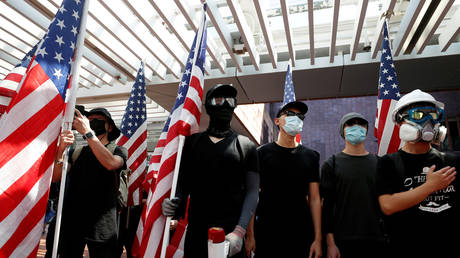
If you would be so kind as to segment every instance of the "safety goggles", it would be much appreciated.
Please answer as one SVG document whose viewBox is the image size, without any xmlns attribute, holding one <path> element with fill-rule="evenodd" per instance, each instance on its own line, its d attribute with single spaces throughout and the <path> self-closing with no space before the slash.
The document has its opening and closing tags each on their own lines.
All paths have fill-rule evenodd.
<svg viewBox="0 0 460 258">
<path fill-rule="evenodd" d="M 435 107 L 416 107 L 409 110 L 403 114 L 403 117 L 413 122 L 419 123 L 423 123 L 427 121 L 429 119 L 434 123 L 438 123 L 443 121 L 444 117 L 444 112 L 442 109 Z"/>
<path fill-rule="evenodd" d="M 213 106 L 222 106 L 226 101 L 229 105 L 229 106 L 233 108 L 236 107 L 236 99 L 233 97 L 214 97 L 209 100 L 209 104 Z"/>
<path fill-rule="evenodd" d="M 287 110 L 285 111 L 283 111 L 282 114 L 285 114 L 287 116 L 296 116 L 300 119 L 303 120 L 305 119 L 305 115 L 301 113 L 297 113 L 293 111 Z"/>
</svg>

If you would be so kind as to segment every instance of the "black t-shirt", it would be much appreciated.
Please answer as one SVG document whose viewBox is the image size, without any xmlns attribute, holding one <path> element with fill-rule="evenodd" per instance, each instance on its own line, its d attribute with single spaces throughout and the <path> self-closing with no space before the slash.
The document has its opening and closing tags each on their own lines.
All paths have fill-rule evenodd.
<svg viewBox="0 0 460 258">
<path fill-rule="evenodd" d="M 420 203 L 406 210 L 387 216 L 387 223 L 390 236 L 390 243 L 405 254 L 415 257 L 425 257 L 429 255 L 436 255 L 430 257 L 450 257 L 458 255 L 458 238 L 460 215 L 458 211 L 459 199 L 459 180 L 455 179 L 447 188 L 433 193 Z M 384 156 L 379 160 L 378 167 L 377 187 L 378 195 L 390 194 L 408 191 L 422 185 L 426 180 L 426 168 L 436 165 L 435 171 L 449 165 L 458 168 L 460 164 L 458 157 L 447 159 L 437 150 L 433 149 L 424 154 L 410 154 L 402 150 L 392 154 Z"/>
<path fill-rule="evenodd" d="M 216 226 L 223 227 L 227 234 L 231 232 L 237 224 L 240 217 L 244 199 L 246 194 L 246 175 L 248 171 L 258 172 L 259 170 L 256 145 L 246 137 L 241 135 L 239 140 L 236 133 L 216 143 L 212 142 L 206 132 L 192 135 L 186 138 L 184 145 L 178 182 L 178 187 L 176 196 L 185 196 L 190 195 L 189 212 L 189 227 L 195 228 L 199 227 L 205 230 L 212 226 Z"/>
<path fill-rule="evenodd" d="M 383 235 L 380 221 L 381 215 L 375 186 L 377 166 L 377 156 L 373 154 L 369 154 L 364 156 L 355 156 L 340 152 L 327 160 L 322 166 L 321 175 L 321 191 L 324 198 L 323 207 L 323 222 L 325 233 L 333 233 L 336 240 L 364 240 L 383 241 Z"/>
<path fill-rule="evenodd" d="M 63 228 L 74 237 L 80 236 L 93 241 L 103 242 L 116 240 L 117 234 L 117 222 L 116 213 L 118 189 L 117 182 L 118 174 L 121 170 L 126 168 L 126 160 L 127 158 L 119 146 L 116 147 L 114 154 L 123 158 L 125 164 L 116 172 L 107 170 L 96 158 L 89 146 L 85 146 L 81 151 L 80 155 L 70 169 L 64 204 L 63 223 Z"/>
<path fill-rule="evenodd" d="M 289 230 L 297 232 L 302 232 L 297 230 L 301 229 L 312 230 L 312 221 L 308 203 L 306 198 L 309 193 L 309 183 L 319 181 L 319 153 L 304 146 L 300 145 L 294 148 L 284 148 L 273 142 L 259 147 L 258 151 L 260 163 L 260 185 L 259 202 L 256 215 L 258 224 L 269 225 L 271 229 L 280 231 Z M 298 229 L 294 229 L 290 227 L 286 227 L 285 220 L 287 210 L 292 216 Z"/>
</svg>

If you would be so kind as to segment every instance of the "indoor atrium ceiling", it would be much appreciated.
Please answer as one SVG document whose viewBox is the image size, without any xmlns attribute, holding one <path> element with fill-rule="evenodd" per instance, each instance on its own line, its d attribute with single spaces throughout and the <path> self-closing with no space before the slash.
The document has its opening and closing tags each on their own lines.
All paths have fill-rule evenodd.
<svg viewBox="0 0 460 258">
<path fill-rule="evenodd" d="M 379 52 L 383 22 L 382 14 L 386 12 L 392 14 L 389 20 L 389 30 L 401 91 L 406 92 L 414 88 L 429 90 L 460 89 L 460 44 L 459 40 L 460 22 L 460 0 L 242 0 L 207 0 L 208 32 L 208 44 L 206 62 L 205 89 L 217 83 L 231 83 L 239 89 L 238 103 L 257 103 L 281 101 L 286 68 L 289 59 L 293 60 L 294 69 L 293 76 L 297 99 L 304 100 L 308 99 L 370 95 L 377 92 Z M 163 120 L 167 110 L 172 107 L 183 68 L 202 13 L 202 0 L 91 0 L 79 82 L 78 103 L 90 106 L 107 105 L 117 120 L 121 119 L 131 87 L 141 60 L 145 60 L 146 66 L 147 95 L 151 100 L 148 105 L 149 121 Z M 8 0 L 0 2 L 0 81 L 16 65 L 44 34 L 62 0 Z"/>
</svg>

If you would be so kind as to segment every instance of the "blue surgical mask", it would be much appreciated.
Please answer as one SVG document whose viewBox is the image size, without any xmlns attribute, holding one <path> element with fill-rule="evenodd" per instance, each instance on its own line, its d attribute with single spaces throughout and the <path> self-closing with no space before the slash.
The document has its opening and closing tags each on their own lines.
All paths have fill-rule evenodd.
<svg viewBox="0 0 460 258">
<path fill-rule="evenodd" d="M 355 145 L 362 143 L 365 140 L 366 136 L 366 129 L 358 125 L 353 125 L 355 126 L 347 127 L 345 129 L 345 139 L 352 144 Z"/>
<path fill-rule="evenodd" d="M 283 126 L 282 127 L 286 133 L 292 136 L 295 136 L 302 131 L 303 125 L 303 121 L 299 118 L 296 116 L 287 116 L 283 119 L 285 119 L 285 125 Z"/>
</svg>

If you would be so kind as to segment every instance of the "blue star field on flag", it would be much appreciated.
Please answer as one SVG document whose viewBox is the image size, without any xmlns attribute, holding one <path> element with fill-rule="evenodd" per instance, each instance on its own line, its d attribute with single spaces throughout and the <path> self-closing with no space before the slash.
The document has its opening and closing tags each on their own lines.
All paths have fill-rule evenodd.
<svg viewBox="0 0 460 258">
<path fill-rule="evenodd" d="M 291 64 L 289 64 L 287 69 L 285 82 L 284 95 L 283 102 L 283 106 L 291 102 L 296 101 L 293 83 L 292 78 L 292 73 Z"/>
<path fill-rule="evenodd" d="M 15 67 L 19 67 L 20 66 L 26 68 L 28 67 L 32 58 L 32 57 L 36 51 L 37 48 L 40 43 L 40 42 L 34 46 L 26 55 L 21 61 L 21 62 L 16 65 Z"/>
<path fill-rule="evenodd" d="M 399 89 L 399 83 L 397 79 L 395 68 L 390 48 L 390 41 L 388 35 L 387 24 L 385 21 L 384 26 L 384 31 L 382 43 L 382 49 L 380 67 L 379 77 L 378 94 L 378 99 L 392 99 L 397 100 L 401 97 Z"/>
<path fill-rule="evenodd" d="M 66 90 L 70 72 L 71 66 L 73 62 L 77 37 L 79 30 L 84 1 L 80 0 L 64 0 L 55 17 L 52 21 L 42 45 L 37 50 L 35 60 L 40 64 L 42 68 L 57 88 L 63 98 L 65 98 Z"/>
<path fill-rule="evenodd" d="M 127 104 L 126 111 L 122 119 L 120 129 L 124 136 L 130 138 L 137 129 L 145 122 L 147 118 L 146 109 L 146 100 L 145 93 L 146 91 L 145 84 L 144 65 L 142 61 L 137 74 L 135 82 L 132 88 L 130 97 Z"/>
</svg>

